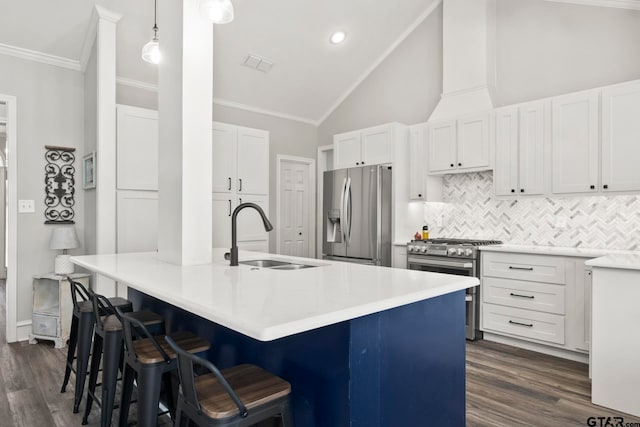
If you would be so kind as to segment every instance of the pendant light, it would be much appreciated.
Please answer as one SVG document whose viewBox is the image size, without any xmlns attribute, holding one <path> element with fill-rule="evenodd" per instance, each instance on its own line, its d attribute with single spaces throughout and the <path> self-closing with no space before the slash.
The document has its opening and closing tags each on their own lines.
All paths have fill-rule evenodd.
<svg viewBox="0 0 640 427">
<path fill-rule="evenodd" d="M 215 24 L 224 24 L 232 22 L 234 18 L 234 8 L 231 0 L 201 0 L 201 12 Z"/>
<path fill-rule="evenodd" d="M 154 64 L 158 64 L 161 59 L 161 55 L 157 33 L 158 33 L 157 20 L 157 0 L 154 0 L 154 24 L 153 28 L 154 35 L 151 41 L 150 41 L 143 46 L 141 56 L 143 60 L 149 63 Z"/>
</svg>

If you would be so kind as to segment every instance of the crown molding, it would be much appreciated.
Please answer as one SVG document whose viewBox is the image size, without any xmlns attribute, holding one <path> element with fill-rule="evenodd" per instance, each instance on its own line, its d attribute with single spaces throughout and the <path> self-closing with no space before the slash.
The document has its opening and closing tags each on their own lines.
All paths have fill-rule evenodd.
<svg viewBox="0 0 640 427">
<path fill-rule="evenodd" d="M 86 69 L 91 53 L 93 47 L 97 38 L 97 29 L 98 25 L 99 17 L 97 9 L 100 6 L 95 6 L 91 18 L 84 40 L 81 53 L 80 60 L 81 70 L 83 73 Z"/>
<path fill-rule="evenodd" d="M 0 43 L 0 53 L 5 55 L 42 63 L 81 72 L 81 65 L 79 61 L 48 54 L 5 44 Z"/>
<path fill-rule="evenodd" d="M 318 126 L 319 122 L 306 118 L 287 114 L 275 111 L 252 106 L 214 97 L 213 104 L 216 105 L 223 106 L 275 117 L 309 124 L 314 126 Z M 118 84 L 144 90 L 152 92 L 158 92 L 158 86 L 154 84 L 126 78 L 122 77 L 117 77 L 116 82 Z"/>
<path fill-rule="evenodd" d="M 389 47 L 381 56 L 368 67 L 365 71 L 348 89 L 343 95 L 339 97 L 335 103 L 317 121 L 318 125 L 322 123 L 345 101 L 347 97 L 351 95 L 374 70 L 402 43 L 419 25 L 423 23 L 442 2 L 442 0 L 437 0 L 432 4 L 421 14 L 418 17 Z"/>
<path fill-rule="evenodd" d="M 640 0 L 545 0 L 552 2 L 575 4 L 579 5 L 592 6 L 602 7 L 617 8 L 635 10 L 640 10 Z"/>
<path fill-rule="evenodd" d="M 101 6 L 97 5 L 95 5 L 95 9 L 94 9 L 100 19 L 103 19 L 113 23 L 117 23 L 122 17 L 123 15 L 113 11 L 107 9 Z"/>
</svg>

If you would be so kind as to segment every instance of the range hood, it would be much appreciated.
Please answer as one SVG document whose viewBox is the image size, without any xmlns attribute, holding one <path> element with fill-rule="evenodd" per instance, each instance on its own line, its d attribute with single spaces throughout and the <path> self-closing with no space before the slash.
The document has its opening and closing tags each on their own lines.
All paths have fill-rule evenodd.
<svg viewBox="0 0 640 427">
<path fill-rule="evenodd" d="M 435 121 L 492 109 L 493 105 L 490 93 L 495 86 L 495 0 L 443 0 L 443 92 L 440 100 L 428 121 Z"/>
</svg>

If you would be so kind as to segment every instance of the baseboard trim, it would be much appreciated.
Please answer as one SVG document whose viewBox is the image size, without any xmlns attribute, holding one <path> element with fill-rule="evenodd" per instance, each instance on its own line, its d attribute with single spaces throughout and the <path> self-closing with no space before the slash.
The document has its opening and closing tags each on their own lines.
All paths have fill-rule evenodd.
<svg viewBox="0 0 640 427">
<path fill-rule="evenodd" d="M 16 331 L 17 341 L 24 341 L 29 339 L 29 335 L 31 334 L 32 330 L 32 322 L 31 320 L 28 320 L 24 321 L 18 321 L 16 325 Z"/>
<path fill-rule="evenodd" d="M 589 360 L 588 354 L 585 354 L 535 343 L 490 333 L 485 331 L 483 336 L 484 340 L 512 346 L 553 356 L 588 364 Z"/>
</svg>

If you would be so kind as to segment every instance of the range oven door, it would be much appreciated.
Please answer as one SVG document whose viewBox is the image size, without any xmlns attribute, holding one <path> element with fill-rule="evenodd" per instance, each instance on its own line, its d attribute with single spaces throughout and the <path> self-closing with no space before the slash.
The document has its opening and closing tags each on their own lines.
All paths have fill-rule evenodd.
<svg viewBox="0 0 640 427">
<path fill-rule="evenodd" d="M 439 273 L 474 277 L 478 277 L 477 270 L 476 260 L 460 259 L 432 256 L 415 256 L 409 255 L 407 259 L 407 269 Z M 473 340 L 483 338 L 479 329 L 479 295 L 478 286 L 466 289 L 466 339 Z"/>
</svg>

